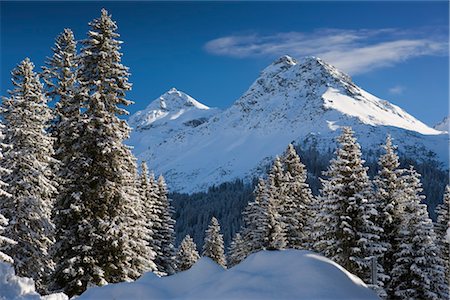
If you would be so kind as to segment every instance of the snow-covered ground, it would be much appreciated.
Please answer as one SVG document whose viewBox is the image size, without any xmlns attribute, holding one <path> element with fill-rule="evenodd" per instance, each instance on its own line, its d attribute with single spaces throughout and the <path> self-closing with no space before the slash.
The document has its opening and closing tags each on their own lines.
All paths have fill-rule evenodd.
<svg viewBox="0 0 450 300">
<path fill-rule="evenodd" d="M 11 265 L 0 261 L 0 300 L 65 300 L 69 299 L 65 294 L 59 293 L 41 297 L 35 290 L 35 285 L 33 279 L 21 277 L 16 276 L 14 270 Z"/>
<path fill-rule="evenodd" d="M 82 300 L 119 299 L 249 299 L 328 299 L 378 299 L 375 293 L 366 286 L 361 280 L 330 260 L 312 252 L 296 250 L 283 250 L 281 251 L 262 251 L 250 256 L 238 265 L 230 269 L 226 270 L 221 267 L 208 258 L 203 257 L 189 270 L 167 277 L 160 278 L 151 273 L 147 273 L 135 282 L 114 284 L 89 289 L 77 299 Z"/>
<path fill-rule="evenodd" d="M 387 134 L 391 134 L 400 151 L 413 158 L 419 159 L 428 155 L 430 151 L 435 152 L 444 165 L 448 165 L 449 138 L 447 133 L 430 127 L 400 108 L 365 91 L 353 83 L 350 77 L 318 58 L 308 57 L 298 61 L 285 55 L 274 62 L 262 71 L 259 77 L 233 105 L 225 110 L 210 109 L 184 93 L 173 89 L 149 104 L 148 108 L 130 117 L 130 125 L 135 129 L 127 143 L 135 147 L 134 154 L 141 160 L 146 160 L 151 168 L 158 174 L 164 174 L 171 191 L 190 192 L 205 190 L 212 185 L 240 178 L 249 180 L 263 173 L 265 165 L 271 161 L 275 155 L 281 154 L 290 142 L 308 146 L 316 144 L 319 151 L 327 151 L 335 148 L 335 138 L 339 135 L 341 126 L 352 126 L 363 149 L 369 149 L 373 151 L 381 150 Z"/>
</svg>

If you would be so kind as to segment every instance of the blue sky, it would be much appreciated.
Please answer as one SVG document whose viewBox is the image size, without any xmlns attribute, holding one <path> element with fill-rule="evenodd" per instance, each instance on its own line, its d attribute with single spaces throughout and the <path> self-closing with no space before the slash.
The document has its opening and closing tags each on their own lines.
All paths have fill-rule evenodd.
<svg viewBox="0 0 450 300">
<path fill-rule="evenodd" d="M 206 105 L 224 108 L 232 104 L 250 85 L 264 67 L 283 54 L 299 57 L 306 55 L 318 56 L 350 74 L 356 83 L 368 91 L 400 106 L 427 124 L 435 124 L 448 114 L 449 84 L 448 43 L 449 2 L 318 2 L 71 2 L 9 2 L 1 1 L 1 94 L 11 87 L 9 71 L 24 58 L 29 57 L 39 68 L 50 54 L 55 38 L 64 28 L 72 28 L 77 39 L 85 38 L 89 21 L 99 16 L 101 8 L 106 8 L 117 22 L 123 43 L 123 62 L 131 69 L 133 89 L 127 96 L 137 103 L 128 109 L 132 113 L 143 108 L 151 101 L 172 87 L 186 92 Z"/>
</svg>

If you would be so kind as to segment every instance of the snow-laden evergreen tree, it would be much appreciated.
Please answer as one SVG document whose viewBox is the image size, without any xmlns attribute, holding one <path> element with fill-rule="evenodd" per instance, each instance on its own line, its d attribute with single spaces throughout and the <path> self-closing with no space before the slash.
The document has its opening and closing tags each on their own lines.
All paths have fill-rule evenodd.
<svg viewBox="0 0 450 300">
<path fill-rule="evenodd" d="M 120 116 L 128 113 L 123 107 L 132 104 L 125 97 L 126 92 L 132 88 L 128 80 L 128 68 L 121 64 L 120 42 L 116 24 L 106 10 L 102 10 L 100 18 L 96 19 L 89 23 L 90 30 L 81 50 L 78 74 L 83 111 L 82 126 L 75 144 L 77 155 L 73 157 L 70 184 L 65 190 L 67 197 L 63 198 L 55 213 L 56 218 L 61 218 L 58 240 L 54 256 L 59 258 L 58 266 L 52 277 L 52 289 L 63 291 L 70 296 L 81 294 L 89 285 L 101 285 L 133 279 L 139 273 L 151 265 L 144 267 L 139 263 L 149 259 L 143 239 L 137 235 L 143 217 L 139 214 L 140 200 L 136 176 L 136 162 L 129 148 L 122 143 L 128 137 L 130 129 L 127 124 Z M 141 259 L 135 256 L 146 257 Z"/>
<path fill-rule="evenodd" d="M 202 256 L 208 257 L 210 258 L 223 267 L 226 268 L 226 259 L 224 253 L 224 246 L 222 234 L 220 232 L 220 226 L 218 220 L 213 216 L 206 232 L 204 243 L 203 247 Z"/>
<path fill-rule="evenodd" d="M 310 249 L 312 244 L 310 224 L 312 219 L 312 194 L 311 190 L 306 182 L 307 176 L 307 171 L 293 145 L 289 144 L 282 158 L 286 179 L 286 184 L 285 198 L 280 209 L 280 213 L 286 226 L 286 238 L 287 248 L 306 249 Z"/>
<path fill-rule="evenodd" d="M 78 63 L 76 44 L 73 33 L 70 29 L 65 29 L 56 39 L 52 57 L 46 60 L 46 64 L 43 68 L 42 76 L 45 82 L 46 93 L 49 98 L 57 103 L 55 105 L 55 113 L 56 117 L 52 126 L 52 134 L 55 138 L 54 148 L 56 156 L 64 166 L 61 176 L 66 178 L 67 166 L 74 154 L 74 145 L 79 134 L 80 118 L 80 97 L 78 89 L 79 85 L 77 81 Z"/>
<path fill-rule="evenodd" d="M 380 158 L 378 162 L 379 167 L 379 171 L 377 175 L 374 179 L 375 193 L 374 198 L 376 207 L 378 214 L 376 218 L 376 224 L 384 230 L 380 234 L 380 242 L 383 247 L 382 252 L 379 259 L 382 267 L 380 273 L 384 271 L 384 274 L 380 274 L 380 279 L 387 283 L 394 263 L 393 256 L 397 249 L 396 241 L 401 220 L 401 215 L 398 213 L 402 187 L 401 176 L 404 170 L 399 168 L 399 159 L 395 151 L 395 147 L 392 143 L 391 135 L 388 135 L 384 147 L 385 153 Z"/>
<path fill-rule="evenodd" d="M 77 203 L 77 198 L 81 190 L 76 179 L 82 172 L 81 168 L 83 161 L 79 159 L 80 143 L 80 132 L 82 127 L 81 102 L 81 97 L 77 80 L 78 60 L 75 40 L 71 29 L 65 29 L 56 39 L 52 57 L 47 59 L 42 76 L 46 84 L 45 91 L 50 100 L 58 101 L 55 105 L 55 114 L 51 129 L 51 133 L 55 140 L 54 144 L 55 156 L 59 161 L 56 177 L 59 184 L 58 192 L 53 209 L 52 218 L 56 228 L 55 243 L 50 251 L 55 263 L 55 270 L 50 279 L 50 290 L 60 286 L 54 283 L 57 276 L 65 276 L 72 263 L 67 260 L 67 252 L 76 251 L 76 247 L 72 242 L 76 240 L 78 224 L 84 218 L 80 207 Z"/>
<path fill-rule="evenodd" d="M 248 253 L 246 248 L 245 246 L 245 242 L 240 233 L 236 233 L 236 234 L 230 244 L 230 245 L 227 258 L 227 263 L 229 268 L 230 268 L 238 264 L 247 257 Z"/>
<path fill-rule="evenodd" d="M 141 171 L 138 183 L 141 201 L 141 206 L 140 213 L 143 217 L 144 222 L 143 226 L 143 230 L 145 233 L 146 244 L 149 249 L 150 254 L 148 258 L 152 261 L 152 269 L 155 273 L 163 275 L 157 271 L 157 267 L 154 261 L 156 257 L 156 250 L 160 249 L 159 243 L 155 239 L 155 233 L 153 229 L 157 223 L 159 225 L 159 211 L 156 207 L 159 195 L 158 186 L 155 182 L 153 172 L 150 177 L 146 162 L 141 162 Z"/>
<path fill-rule="evenodd" d="M 173 209 L 167 196 L 168 192 L 163 176 L 159 176 L 157 184 L 158 196 L 156 205 L 159 209 L 155 210 L 159 213 L 158 223 L 153 227 L 154 235 L 153 239 L 156 240 L 158 244 L 155 250 L 156 252 L 155 262 L 159 271 L 169 275 L 174 274 L 176 271 L 175 246 L 174 248 L 175 236 L 174 230 L 175 222 L 173 218 L 172 219 Z"/>
<path fill-rule="evenodd" d="M 241 231 L 241 235 L 243 242 L 241 251 L 245 254 L 244 258 L 250 254 L 261 250 L 267 246 L 269 227 L 268 220 L 268 216 L 267 212 L 268 208 L 268 195 L 265 181 L 261 178 L 260 178 L 254 191 L 255 199 L 253 202 L 249 202 L 243 213 L 243 227 Z"/>
<path fill-rule="evenodd" d="M 363 279 L 366 283 L 370 283 L 371 277 L 370 266 L 371 258 L 380 254 L 382 249 L 379 243 L 379 234 L 381 229 L 373 223 L 376 213 L 371 197 L 371 187 L 366 168 L 363 164 L 360 147 L 355 138 L 352 129 L 344 126 L 342 135 L 338 139 L 340 146 L 336 151 L 336 158 L 332 160 L 328 169 L 324 174 L 327 178 L 322 180 L 323 187 L 320 198 L 321 203 L 316 222 L 317 239 L 315 248 L 327 257 L 340 264 L 349 271 Z M 377 283 L 382 287 L 382 282 Z"/>
<path fill-rule="evenodd" d="M 266 249 L 273 250 L 285 249 L 287 245 L 286 236 L 286 224 L 284 218 L 280 215 L 280 211 L 286 202 L 286 177 L 283 170 L 280 158 L 277 156 L 269 173 L 268 184 L 267 216 L 268 228 Z"/>
<path fill-rule="evenodd" d="M 428 215 L 426 205 L 421 203 L 424 197 L 420 195 L 422 190 L 420 180 L 420 175 L 411 167 L 406 173 L 403 179 L 404 188 L 400 200 L 402 220 L 397 238 L 399 244 L 398 249 L 393 258 L 395 259 L 391 275 L 391 287 L 394 294 L 388 295 L 389 299 L 448 299 L 448 291 L 445 282 L 445 277 L 443 263 L 440 257 L 437 245 L 435 244 L 436 238 L 431 220 Z"/>
<path fill-rule="evenodd" d="M 38 75 L 33 70 L 35 65 L 26 57 L 12 72 L 12 80 L 14 88 L 10 93 L 10 98 L 3 98 L 3 109 L 2 114 L 6 128 L 4 134 L 4 143 L 11 146 L 4 154 L 4 158 L 1 162 L 3 168 L 10 171 L 2 178 L 5 184 L 4 189 L 12 196 L 8 197 L 2 196 L 0 203 L 0 213 L 9 220 L 9 224 L 5 227 L 4 236 L 17 242 L 15 245 L 6 245 L 4 252 L 13 259 L 16 272 L 19 276 L 34 278 L 38 291 L 46 292 L 46 277 L 52 270 L 54 265 L 48 253 L 49 248 L 53 242 L 53 225 L 50 219 L 50 215 L 57 186 L 53 179 L 53 167 L 55 162 L 53 158 L 53 140 L 46 132 L 51 115 Z"/>
<path fill-rule="evenodd" d="M 4 158 L 3 155 L 3 150 L 9 148 L 9 146 L 2 143 L 4 139 L 4 134 L 5 126 L 0 122 L 0 201 L 4 201 L 1 199 L 12 197 L 6 190 L 7 184 L 3 180 L 4 176 L 11 173 L 11 171 L 2 167 L 1 167 Z M 13 263 L 13 259 L 8 255 L 1 250 L 7 245 L 15 245 L 16 243 L 15 241 L 3 235 L 5 228 L 8 224 L 8 220 L 0 212 L 0 262 Z"/>
<path fill-rule="evenodd" d="M 140 277 L 143 273 L 151 271 L 153 272 L 157 272 L 157 267 L 154 261 L 156 257 L 156 252 L 152 249 L 153 239 L 153 233 L 150 222 L 149 213 L 147 210 L 148 206 L 147 200 L 139 195 L 140 189 L 140 185 L 138 181 L 136 185 L 131 184 L 124 188 L 126 192 L 128 188 L 128 194 L 131 195 L 136 202 L 129 206 L 132 211 L 130 215 L 123 223 L 124 229 L 129 235 L 129 247 L 131 247 L 131 253 L 129 257 L 130 261 L 128 262 L 129 272 L 127 275 L 130 279 L 134 280 Z M 135 178 L 138 179 L 137 173 L 134 173 Z M 138 195 L 134 194 L 137 189 Z"/>
<path fill-rule="evenodd" d="M 145 199 L 147 208 L 147 212 L 149 219 L 149 223 L 152 233 L 152 235 L 149 241 L 150 242 L 150 246 L 155 252 L 155 262 L 157 257 L 163 255 L 162 248 L 162 239 L 164 239 L 163 232 L 164 225 L 163 221 L 164 221 L 163 215 L 164 207 L 163 203 L 160 202 L 159 189 L 158 183 L 155 177 L 153 172 L 150 172 L 148 179 L 148 186 L 143 187 L 141 183 L 141 190 L 146 194 L 142 196 Z M 161 276 L 168 275 L 164 272 L 159 269 L 155 273 Z M 144 167 L 141 172 L 143 172 L 148 168 Z M 169 219 L 168 223 L 172 224 L 173 222 Z M 172 212 L 172 208 L 170 205 L 169 208 Z M 145 192 L 143 188 L 147 190 Z"/>
<path fill-rule="evenodd" d="M 435 226 L 435 230 L 437 237 L 437 241 L 440 251 L 442 260 L 444 261 L 444 265 L 446 274 L 447 286 L 450 284 L 450 185 L 446 185 L 446 189 L 444 194 L 443 203 L 439 204 L 436 210 L 437 216 L 437 220 Z"/>
<path fill-rule="evenodd" d="M 197 261 L 200 257 L 198 252 L 196 248 L 196 245 L 193 240 L 188 234 L 182 241 L 177 252 L 176 258 L 177 270 L 178 271 L 184 271 L 190 269 Z"/>
</svg>

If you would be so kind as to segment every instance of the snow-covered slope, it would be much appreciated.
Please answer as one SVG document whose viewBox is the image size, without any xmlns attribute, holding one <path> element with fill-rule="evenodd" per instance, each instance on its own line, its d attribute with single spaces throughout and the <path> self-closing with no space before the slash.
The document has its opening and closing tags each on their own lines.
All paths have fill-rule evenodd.
<svg viewBox="0 0 450 300">
<path fill-rule="evenodd" d="M 305 146 L 315 145 L 320 150 L 335 149 L 335 137 L 340 134 L 339 127 L 352 125 L 363 148 L 377 151 L 389 132 L 399 145 L 399 150 L 415 158 L 423 157 L 433 150 L 444 164 L 448 166 L 448 136 L 441 131 L 429 127 L 400 108 L 365 91 L 353 83 L 349 77 L 332 66 L 317 58 L 309 57 L 297 61 L 289 56 L 283 56 L 262 71 L 259 77 L 242 96 L 230 107 L 222 112 L 217 112 L 205 122 L 196 127 L 179 127 L 178 123 L 167 122 L 159 128 L 150 127 L 133 132 L 130 143 L 136 147 L 135 153 L 139 159 L 146 160 L 157 173 L 163 173 L 167 180 L 172 191 L 190 192 L 204 190 L 209 186 L 238 178 L 250 179 L 262 173 L 262 167 L 271 161 L 274 156 L 280 154 L 290 141 Z M 133 116 L 131 120 L 133 124 L 137 116 Z M 157 135 L 155 142 L 150 139 Z M 175 125 L 177 130 L 169 130 Z M 146 114 L 140 113 L 141 118 Z"/>
<path fill-rule="evenodd" d="M 208 258 L 202 258 L 189 270 L 170 276 L 160 278 L 151 273 L 147 273 L 135 282 L 114 284 L 103 287 L 91 288 L 79 297 L 80 300 L 101 299 L 227 299 L 323 299 L 378 299 L 374 292 L 369 289 L 361 280 L 327 258 L 308 251 L 289 250 L 281 251 L 263 251 L 252 255 L 238 265 L 228 270 L 223 269 Z"/>
<path fill-rule="evenodd" d="M 440 122 L 434 126 L 434 129 L 445 132 L 449 132 L 450 126 L 450 116 L 447 116 Z"/>
</svg>

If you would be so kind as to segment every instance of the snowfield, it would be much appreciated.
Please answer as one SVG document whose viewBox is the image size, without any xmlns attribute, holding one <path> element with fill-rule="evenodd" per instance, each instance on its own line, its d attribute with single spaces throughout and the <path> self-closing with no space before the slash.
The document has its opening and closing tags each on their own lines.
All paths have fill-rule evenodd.
<svg viewBox="0 0 450 300">
<path fill-rule="evenodd" d="M 366 286 L 361 280 L 330 260 L 313 252 L 300 250 L 282 250 L 280 251 L 262 251 L 250 256 L 238 265 L 230 269 L 225 270 L 210 259 L 205 257 L 201 258 L 191 269 L 168 277 L 158 277 L 152 273 L 147 273 L 135 282 L 114 284 L 89 289 L 77 299 L 82 300 L 117 299 L 259 299 L 348 299 L 378 299 L 375 293 Z"/>
</svg>

